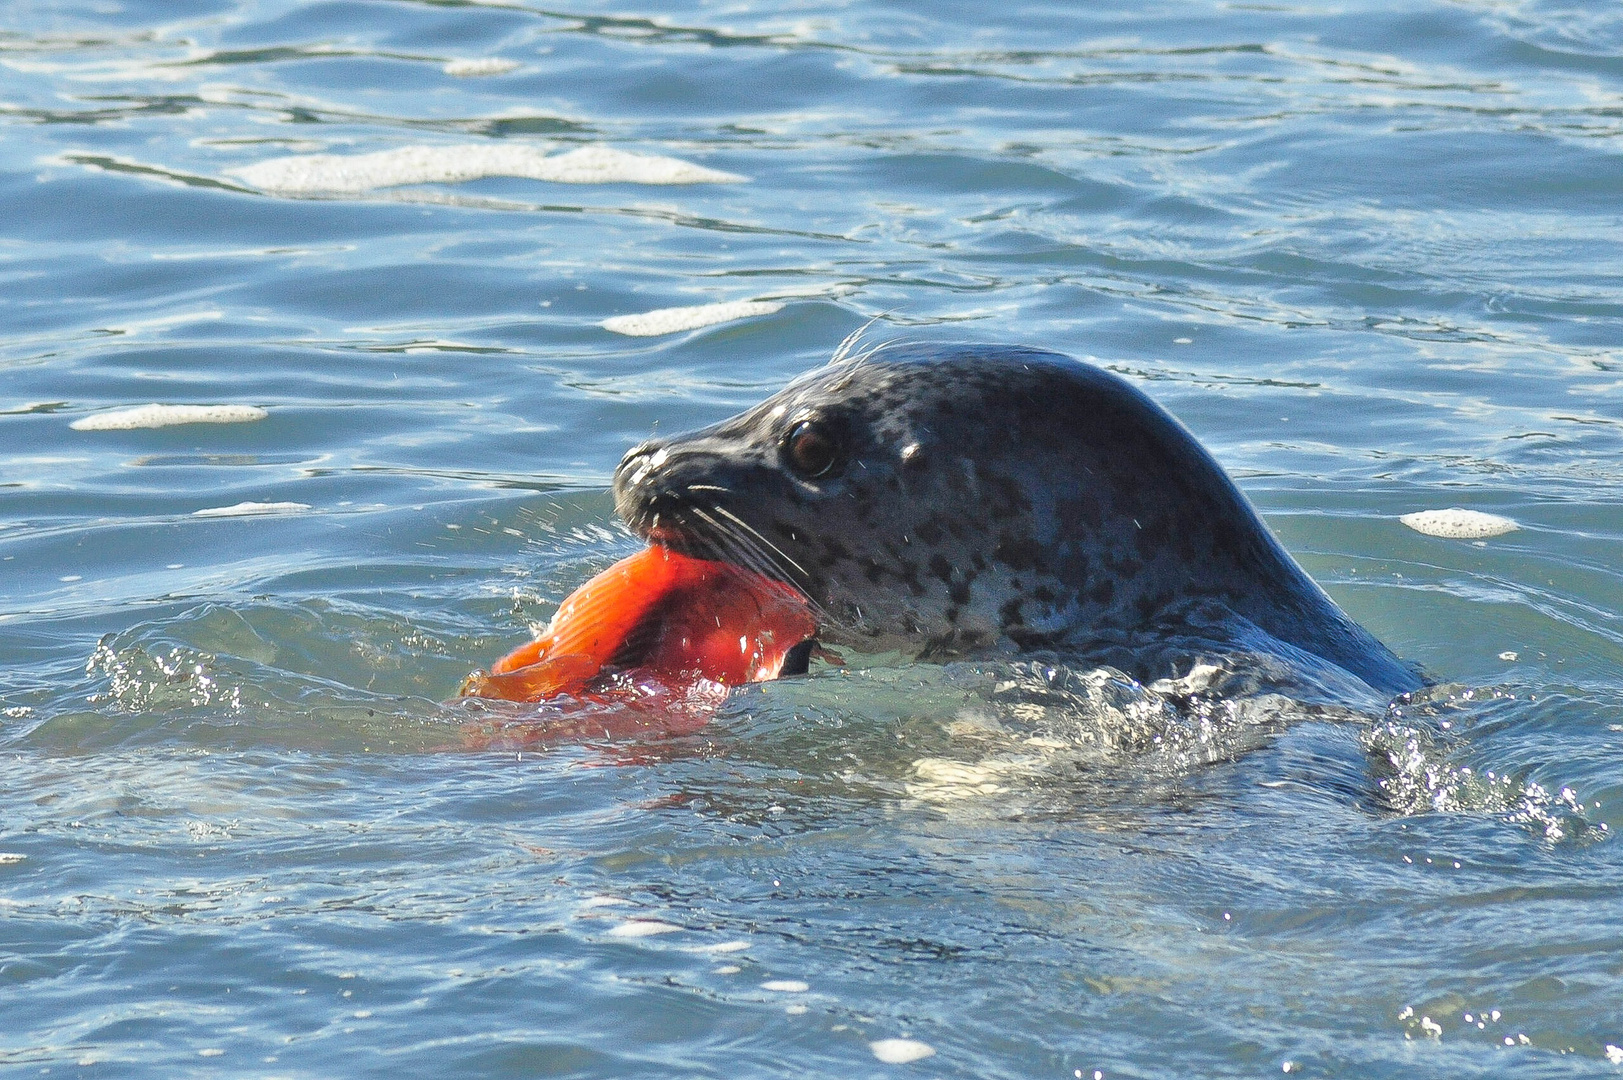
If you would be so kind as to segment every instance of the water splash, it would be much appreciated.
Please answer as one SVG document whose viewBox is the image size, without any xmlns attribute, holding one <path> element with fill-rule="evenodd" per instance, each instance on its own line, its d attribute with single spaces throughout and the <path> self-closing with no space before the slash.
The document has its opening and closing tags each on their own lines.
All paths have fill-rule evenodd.
<svg viewBox="0 0 1623 1080">
<path fill-rule="evenodd" d="M 1487 766 L 1473 763 L 1483 753 L 1470 737 L 1471 729 L 1487 724 L 1497 709 L 1519 702 L 1517 693 L 1507 688 L 1470 688 L 1455 684 L 1432 687 L 1403 696 L 1392 703 L 1384 717 L 1367 731 L 1365 741 L 1383 800 L 1391 811 L 1403 815 L 1438 813 L 1493 815 L 1534 828 L 1551 842 L 1572 840 L 1595 841 L 1607 838 L 1608 825 L 1591 821 L 1574 789 L 1564 784 L 1554 788 L 1530 776 L 1528 769 Z"/>
</svg>

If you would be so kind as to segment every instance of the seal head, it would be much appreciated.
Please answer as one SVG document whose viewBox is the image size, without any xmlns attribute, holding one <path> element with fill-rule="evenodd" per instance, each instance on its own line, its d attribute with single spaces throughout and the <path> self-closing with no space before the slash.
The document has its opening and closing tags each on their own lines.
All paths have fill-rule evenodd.
<svg viewBox="0 0 1623 1080">
<path fill-rule="evenodd" d="M 637 534 L 690 555 L 734 561 L 799 587 L 819 607 L 819 637 L 828 642 L 934 659 L 1041 650 L 1103 660 L 1145 679 L 1170 675 L 1162 643 L 1255 644 L 1259 639 L 1330 662 L 1387 694 L 1417 688 L 1422 680 L 1338 608 L 1281 547 L 1223 470 L 1179 423 L 1124 379 L 1069 357 L 1032 348 L 976 345 L 890 344 L 807 373 L 764 403 L 709 428 L 642 444 L 626 454 L 613 479 L 617 512 Z"/>
</svg>

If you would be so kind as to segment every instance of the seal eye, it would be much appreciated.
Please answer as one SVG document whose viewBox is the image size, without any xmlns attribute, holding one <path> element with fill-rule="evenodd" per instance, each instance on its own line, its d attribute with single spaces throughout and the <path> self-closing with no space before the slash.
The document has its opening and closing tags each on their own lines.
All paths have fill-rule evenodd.
<svg viewBox="0 0 1623 1080">
<path fill-rule="evenodd" d="M 825 426 L 813 420 L 805 420 L 796 424 L 790 431 L 783 444 L 783 450 L 789 466 L 796 474 L 805 479 L 813 479 L 827 475 L 833 470 L 840 456 L 840 447 L 833 435 Z"/>
</svg>

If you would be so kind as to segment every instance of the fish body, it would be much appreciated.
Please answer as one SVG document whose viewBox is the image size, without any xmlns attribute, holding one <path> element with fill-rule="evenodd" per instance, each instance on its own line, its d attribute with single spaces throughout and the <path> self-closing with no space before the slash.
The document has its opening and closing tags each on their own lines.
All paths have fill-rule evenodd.
<svg viewBox="0 0 1623 1080">
<path fill-rule="evenodd" d="M 565 598 L 544 634 L 500 659 L 486 672 L 470 676 L 462 690 L 463 695 L 531 703 L 588 691 L 615 672 L 636 671 L 673 684 L 701 679 L 728 686 L 778 677 L 791 650 L 816 634 L 816 624 L 806 598 L 793 587 L 736 565 L 691 557 L 654 544 L 596 575 Z"/>
</svg>

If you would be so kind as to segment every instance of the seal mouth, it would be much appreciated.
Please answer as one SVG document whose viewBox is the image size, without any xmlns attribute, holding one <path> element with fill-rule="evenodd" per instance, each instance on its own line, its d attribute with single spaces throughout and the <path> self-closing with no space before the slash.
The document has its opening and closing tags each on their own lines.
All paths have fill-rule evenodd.
<svg viewBox="0 0 1623 1080">
<path fill-rule="evenodd" d="M 708 553 L 713 546 L 706 543 L 687 530 L 666 524 L 651 524 L 641 528 L 634 524 L 629 527 L 638 537 L 651 544 L 655 544 L 693 556 Z"/>
<path fill-rule="evenodd" d="M 799 595 L 821 628 L 835 624 L 819 598 L 818 578 L 797 558 L 749 520 L 742 493 L 758 490 L 763 480 L 775 478 L 774 469 L 755 469 L 703 445 L 703 432 L 671 442 L 646 442 L 628 452 L 616 470 L 612 486 L 616 512 L 629 530 L 642 540 L 687 557 L 727 565 Z"/>
<path fill-rule="evenodd" d="M 838 666 L 844 661 L 823 647 L 818 636 L 835 622 L 807 586 L 807 574 L 800 564 L 748 523 L 718 504 L 680 503 L 667 499 L 659 512 L 648 511 L 626 516 L 626 523 L 635 535 L 651 544 L 688 557 L 728 565 L 739 572 L 741 580 L 754 577 L 790 590 L 802 601 L 813 623 L 810 633 L 788 652 L 777 677 L 806 674 L 813 656 Z"/>
<path fill-rule="evenodd" d="M 622 516 L 630 530 L 641 539 L 691 557 L 730 564 L 786 585 L 815 602 L 806 586 L 810 577 L 804 567 L 772 540 L 717 501 L 675 498 L 666 493 L 629 513 L 622 507 Z"/>
<path fill-rule="evenodd" d="M 789 562 L 796 570 L 801 569 L 786 554 L 741 520 L 718 507 L 712 508 L 755 536 L 777 556 L 761 556 L 753 546 L 741 546 L 738 535 L 716 526 L 714 517 L 700 508 L 686 508 L 700 516 L 710 528 L 702 531 L 670 524 L 657 519 L 641 527 L 631 523 L 633 531 L 655 548 L 726 566 L 737 575 L 731 586 L 740 593 L 759 593 L 763 587 L 781 586 L 796 599 L 808 623 L 784 636 L 798 635 L 771 672 L 749 682 L 808 674 L 813 657 L 835 666 L 844 666 L 843 658 L 825 648 L 817 635 L 829 624 L 828 614 L 801 582 L 777 563 L 779 559 Z M 642 638 L 626 642 L 629 648 L 647 652 Z M 627 664 L 630 652 L 617 659 Z"/>
</svg>

